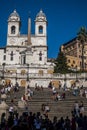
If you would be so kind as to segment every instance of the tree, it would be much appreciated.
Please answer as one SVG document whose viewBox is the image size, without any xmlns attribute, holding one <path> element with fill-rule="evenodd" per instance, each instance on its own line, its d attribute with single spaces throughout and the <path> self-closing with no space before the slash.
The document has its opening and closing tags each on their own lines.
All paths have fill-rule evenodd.
<svg viewBox="0 0 87 130">
<path fill-rule="evenodd" d="M 87 31 L 85 27 L 81 27 L 79 32 L 77 34 L 77 39 L 81 42 L 82 48 L 82 60 L 81 69 L 84 73 L 84 45 L 86 41 L 87 43 Z"/>
<path fill-rule="evenodd" d="M 67 59 L 63 52 L 60 51 L 56 60 L 55 61 L 54 73 L 67 73 L 68 71 Z"/>
</svg>

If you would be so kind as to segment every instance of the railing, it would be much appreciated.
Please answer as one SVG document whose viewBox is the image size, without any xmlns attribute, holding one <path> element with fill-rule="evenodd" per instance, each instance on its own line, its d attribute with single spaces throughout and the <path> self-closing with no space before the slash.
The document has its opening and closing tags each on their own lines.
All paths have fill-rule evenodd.
<svg viewBox="0 0 87 130">
<path fill-rule="evenodd" d="M 31 73 L 28 73 L 30 79 L 31 78 L 47 78 L 60 79 L 67 79 L 65 80 L 72 79 L 87 79 L 87 73 L 80 73 L 82 74 L 79 73 L 75 74 L 77 73 L 63 74 L 57 74 L 59 73 L 50 74 L 44 73 L 46 74 Z M 16 73 L 4 73 L 4 79 L 5 78 L 13 78 L 22 79 L 26 79 L 27 77 L 27 72 L 26 74 Z M 3 73 L 0 72 L 0 79 L 3 75 Z"/>
</svg>

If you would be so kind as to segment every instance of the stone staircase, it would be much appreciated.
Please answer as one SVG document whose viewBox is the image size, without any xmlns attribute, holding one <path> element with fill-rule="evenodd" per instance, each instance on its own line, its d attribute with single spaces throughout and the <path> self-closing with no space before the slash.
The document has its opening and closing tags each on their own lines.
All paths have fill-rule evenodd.
<svg viewBox="0 0 87 130">
<path fill-rule="evenodd" d="M 29 110 L 35 112 L 36 112 L 40 111 L 42 114 L 41 108 L 41 104 L 44 103 L 48 103 L 50 107 L 51 111 L 50 109 L 49 116 L 49 118 L 53 119 L 54 116 L 57 116 L 59 119 L 61 116 L 66 117 L 68 114 L 69 118 L 71 115 L 71 113 L 74 103 L 76 100 L 80 102 L 81 101 L 85 102 L 84 103 L 85 109 L 85 114 L 87 114 L 87 102 L 85 98 L 84 97 L 82 98 L 78 96 L 78 97 L 73 96 L 72 93 L 73 92 L 66 92 L 66 99 L 58 101 L 56 101 L 52 100 L 52 92 L 48 89 L 44 89 L 44 91 L 35 91 L 35 95 L 33 97 L 32 101 L 29 102 Z M 62 92 L 63 91 L 59 91 L 60 95 Z"/>
<path fill-rule="evenodd" d="M 18 101 L 20 100 L 22 96 L 25 92 L 25 88 L 24 87 L 20 87 L 19 90 L 19 91 L 13 93 L 13 92 L 7 95 L 6 103 L 10 106 L 11 106 L 11 100 L 13 99 L 14 100 L 14 104 L 18 107 Z"/>
<path fill-rule="evenodd" d="M 76 97 L 72 95 L 72 92 L 68 92 L 67 90 L 66 94 L 66 98 L 63 100 L 58 101 L 54 101 L 52 98 L 52 91 L 50 89 L 46 88 L 44 88 L 42 92 L 42 90 L 37 91 L 33 89 L 35 88 L 31 88 L 34 92 L 34 94 L 32 98 L 32 100 L 28 101 L 28 108 L 29 112 L 32 111 L 34 113 L 41 112 L 42 115 L 43 113 L 41 109 L 41 105 L 44 103 L 48 103 L 50 107 L 49 118 L 52 119 L 53 119 L 54 116 L 57 116 L 59 119 L 62 115 L 64 117 L 69 116 L 70 118 L 71 114 L 72 108 L 74 104 L 74 103 L 76 100 L 80 102 L 81 101 L 85 102 L 84 103 L 85 111 L 86 116 L 87 114 L 87 99 L 84 97 L 80 98 L 82 97 L 78 96 Z M 20 114 L 26 110 L 18 108 L 18 102 L 21 98 L 21 97 L 24 93 L 25 89 L 24 91 L 24 88 L 20 87 L 20 88 L 19 92 L 14 93 L 10 95 L 10 97 L 8 96 L 7 100 L 6 98 L 6 102 L 10 107 L 11 103 L 11 99 L 16 96 L 15 103 L 16 107 L 17 105 L 18 111 Z M 62 93 L 61 89 L 60 92 L 58 89 L 59 93 Z"/>
</svg>

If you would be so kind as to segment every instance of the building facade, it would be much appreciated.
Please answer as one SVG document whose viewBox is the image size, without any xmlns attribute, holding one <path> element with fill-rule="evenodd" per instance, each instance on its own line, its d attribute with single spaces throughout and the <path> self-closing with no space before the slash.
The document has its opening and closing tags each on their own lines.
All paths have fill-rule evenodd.
<svg viewBox="0 0 87 130">
<path fill-rule="evenodd" d="M 75 38 L 70 41 L 66 43 L 61 46 L 61 51 L 66 55 L 67 59 L 67 64 L 69 65 L 70 69 L 75 70 L 81 70 L 82 68 L 82 45 L 80 41 L 76 38 Z M 83 56 L 84 60 L 84 70 L 87 70 L 87 43 L 85 43 L 84 46 L 84 52 Z"/>
<path fill-rule="evenodd" d="M 47 22 L 46 15 L 42 12 L 44 11 L 40 10 L 35 19 L 35 34 L 31 34 L 31 18 L 28 19 L 28 32 L 26 35 L 20 33 L 21 24 L 21 20 L 19 15 L 15 9 L 10 15 L 8 18 L 8 23 L 7 38 L 7 42 L 5 47 L 4 48 L 0 48 L 0 67 L 1 73 L 3 70 L 5 81 L 6 82 L 13 80 L 14 83 L 14 78 L 13 79 L 5 76 L 7 73 L 7 76 L 12 74 L 14 76 L 15 74 L 16 81 L 18 78 L 20 79 L 20 84 L 26 84 L 26 80 L 30 80 L 28 79 L 31 74 L 41 74 L 41 75 L 45 74 L 49 74 L 53 73 L 53 63 L 52 63 L 48 61 L 47 52 L 48 47 L 47 46 Z M 27 75 L 24 77 L 26 77 L 25 79 L 23 78 L 19 78 L 20 77 L 19 75 Z"/>
</svg>

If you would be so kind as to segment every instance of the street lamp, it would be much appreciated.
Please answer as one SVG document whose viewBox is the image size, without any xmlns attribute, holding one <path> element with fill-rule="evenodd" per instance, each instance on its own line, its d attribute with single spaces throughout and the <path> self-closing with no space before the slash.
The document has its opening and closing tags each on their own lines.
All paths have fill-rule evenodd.
<svg viewBox="0 0 87 130">
<path fill-rule="evenodd" d="M 77 65 L 76 68 L 76 82 L 78 82 L 77 73 Z"/>
<path fill-rule="evenodd" d="M 66 71 L 64 74 L 64 89 L 65 91 L 67 86 L 66 83 Z"/>
<path fill-rule="evenodd" d="M 27 81 L 29 81 L 29 64 L 27 64 Z"/>
<path fill-rule="evenodd" d="M 17 80 L 17 71 L 16 73 L 16 82 Z"/>
<path fill-rule="evenodd" d="M 4 75 L 5 63 L 2 64 L 3 68 L 2 70 L 3 74 L 2 72 L 3 76 L 2 74 L 2 79 L 4 79 Z"/>
</svg>

